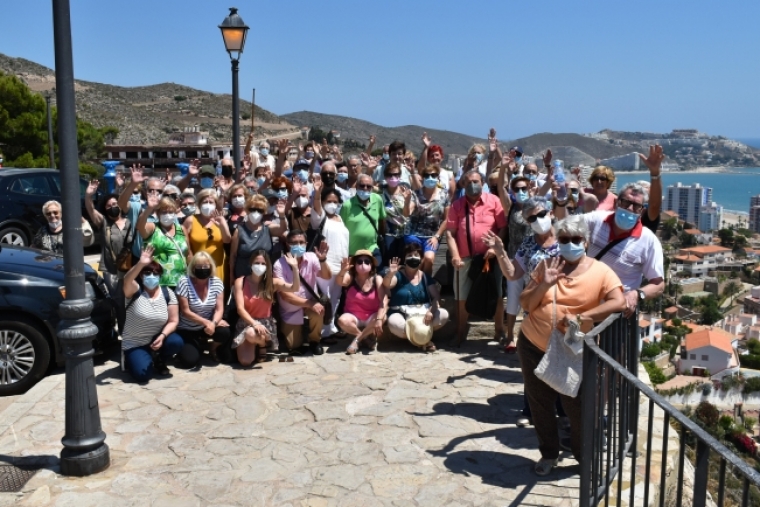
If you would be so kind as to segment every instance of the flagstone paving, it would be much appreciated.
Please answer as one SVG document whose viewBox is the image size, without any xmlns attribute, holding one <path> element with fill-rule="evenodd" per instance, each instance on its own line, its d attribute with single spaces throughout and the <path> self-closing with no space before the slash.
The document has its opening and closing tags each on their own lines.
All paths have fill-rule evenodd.
<svg viewBox="0 0 760 507">
<path fill-rule="evenodd" d="M 27 484 L 21 493 L 0 493 L 0 506 L 15 505 L 88 507 L 153 506 L 408 506 L 578 505 L 578 462 L 567 456 L 551 476 L 540 480 L 532 471 L 532 463 L 539 458 L 534 430 L 514 426 L 522 405 L 522 385 L 517 356 L 502 354 L 497 344 L 484 339 L 469 342 L 460 349 L 424 354 L 403 342 L 381 342 L 379 352 L 343 355 L 347 340 L 335 345 L 322 357 L 297 357 L 293 363 L 268 362 L 251 370 L 210 364 L 195 372 L 172 369 L 174 377 L 141 385 L 129 382 L 114 360 L 96 366 L 102 424 L 111 452 L 111 468 L 88 478 L 70 478 L 59 475 L 58 458 L 64 427 L 64 375 L 52 375 L 7 408 L 0 421 L 0 452 L 3 461 L 21 463 L 33 461 L 46 465 Z"/>
</svg>

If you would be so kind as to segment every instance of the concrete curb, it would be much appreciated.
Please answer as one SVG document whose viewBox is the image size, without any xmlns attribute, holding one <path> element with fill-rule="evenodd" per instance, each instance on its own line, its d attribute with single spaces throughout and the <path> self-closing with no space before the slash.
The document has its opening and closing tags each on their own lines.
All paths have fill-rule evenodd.
<svg viewBox="0 0 760 507">
<path fill-rule="evenodd" d="M 50 375 L 44 378 L 28 391 L 6 408 L 0 415 L 0 435 L 3 435 L 9 429 L 51 391 L 62 383 L 65 378 L 65 374 Z"/>
</svg>

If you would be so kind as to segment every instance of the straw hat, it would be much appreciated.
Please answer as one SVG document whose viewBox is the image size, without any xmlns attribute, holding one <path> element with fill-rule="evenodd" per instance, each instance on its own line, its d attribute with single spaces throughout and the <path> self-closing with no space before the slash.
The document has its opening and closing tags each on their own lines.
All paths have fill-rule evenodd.
<svg viewBox="0 0 760 507">
<path fill-rule="evenodd" d="M 432 327 L 424 324 L 424 315 L 416 315 L 414 316 L 410 316 L 406 321 L 406 334 L 409 341 L 415 346 L 422 347 L 428 344 L 432 339 L 433 335 L 433 331 Z"/>
<path fill-rule="evenodd" d="M 364 256 L 369 257 L 373 266 L 377 268 L 377 262 L 373 254 L 373 253 L 368 250 L 357 250 L 353 256 L 353 259 L 356 259 L 357 257 Z"/>
</svg>

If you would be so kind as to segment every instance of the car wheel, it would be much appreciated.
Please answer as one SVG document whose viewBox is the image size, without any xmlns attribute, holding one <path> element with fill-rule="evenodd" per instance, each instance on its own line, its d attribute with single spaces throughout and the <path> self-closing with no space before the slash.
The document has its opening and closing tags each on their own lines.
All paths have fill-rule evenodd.
<svg viewBox="0 0 760 507">
<path fill-rule="evenodd" d="M 14 227 L 10 227 L 4 229 L 0 231 L 0 243 L 5 244 L 9 244 L 17 246 L 28 246 L 28 241 L 25 233 L 20 229 Z"/>
<path fill-rule="evenodd" d="M 0 321 L 0 395 L 12 395 L 24 393 L 41 379 L 47 371 L 50 361 L 51 353 L 49 343 L 38 329 L 28 323 L 15 321 Z"/>
</svg>

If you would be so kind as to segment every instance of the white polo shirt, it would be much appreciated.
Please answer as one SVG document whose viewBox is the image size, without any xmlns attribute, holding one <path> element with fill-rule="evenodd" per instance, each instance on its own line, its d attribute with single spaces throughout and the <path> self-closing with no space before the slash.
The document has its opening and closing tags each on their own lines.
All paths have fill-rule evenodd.
<svg viewBox="0 0 760 507">
<path fill-rule="evenodd" d="M 611 268 L 619 277 L 626 292 L 637 289 L 641 286 L 643 277 L 649 280 L 664 277 L 663 253 L 661 243 L 654 234 L 648 228 L 642 227 L 639 221 L 632 234 L 612 248 L 602 257 L 601 261 Z M 591 241 L 586 255 L 594 258 L 610 241 L 611 227 L 607 220 L 615 212 L 603 211 L 597 211 L 581 215 L 585 220 L 590 230 Z"/>
</svg>

